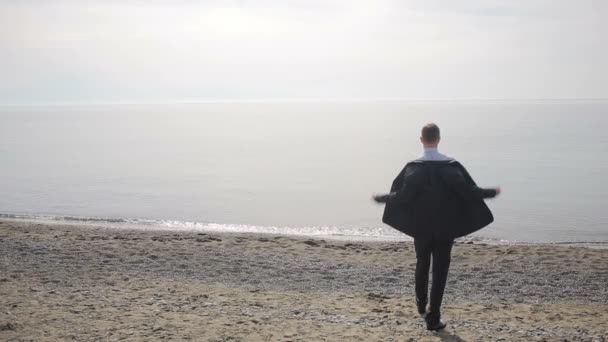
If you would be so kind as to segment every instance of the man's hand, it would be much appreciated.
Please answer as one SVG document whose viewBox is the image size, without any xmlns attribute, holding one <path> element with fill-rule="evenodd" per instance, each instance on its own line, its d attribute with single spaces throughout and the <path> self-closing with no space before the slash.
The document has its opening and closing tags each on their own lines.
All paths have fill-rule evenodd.
<svg viewBox="0 0 608 342">
<path fill-rule="evenodd" d="M 497 187 L 495 188 L 496 192 L 497 197 L 501 192 L 501 187 Z"/>
<path fill-rule="evenodd" d="M 390 194 L 376 194 L 372 196 L 372 198 L 375 202 L 380 203 L 386 203 L 390 197 Z"/>
</svg>

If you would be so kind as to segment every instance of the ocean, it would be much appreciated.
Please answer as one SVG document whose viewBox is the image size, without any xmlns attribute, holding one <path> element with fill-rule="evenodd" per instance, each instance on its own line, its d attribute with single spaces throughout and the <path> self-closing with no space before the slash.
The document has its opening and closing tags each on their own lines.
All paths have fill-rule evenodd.
<svg viewBox="0 0 608 342">
<path fill-rule="evenodd" d="M 441 152 L 459 160 L 482 187 L 502 186 L 503 194 L 487 202 L 495 215 L 495 223 L 473 235 L 478 239 L 512 242 L 608 242 L 608 182 L 604 178 L 608 171 L 608 100 L 540 100 L 536 101 L 352 101 L 216 102 L 192 104 L 66 105 L 0 107 L 0 217 L 129 228 L 222 231 L 305 235 L 332 238 L 402 240 L 406 237 L 381 223 L 382 207 L 371 201 L 371 194 L 387 192 L 394 177 L 407 162 L 421 155 L 420 128 L 428 122 L 436 122 L 442 130 Z"/>
</svg>

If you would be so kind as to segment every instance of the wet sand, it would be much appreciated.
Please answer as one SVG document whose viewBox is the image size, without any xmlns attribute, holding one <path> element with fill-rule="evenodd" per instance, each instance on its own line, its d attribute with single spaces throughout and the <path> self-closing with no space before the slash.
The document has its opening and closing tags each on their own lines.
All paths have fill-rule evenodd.
<svg viewBox="0 0 608 342">
<path fill-rule="evenodd" d="M 413 272 L 415 265 L 413 245 L 407 242 L 351 242 L 262 235 L 119 230 L 2 220 L 0 224 L 0 341 L 123 341 L 185 340 L 206 341 L 601 341 L 608 339 L 608 250 L 556 245 L 529 245 L 497 246 L 456 243 L 444 303 L 443 314 L 449 325 L 443 333 L 427 333 L 413 303 Z"/>
</svg>

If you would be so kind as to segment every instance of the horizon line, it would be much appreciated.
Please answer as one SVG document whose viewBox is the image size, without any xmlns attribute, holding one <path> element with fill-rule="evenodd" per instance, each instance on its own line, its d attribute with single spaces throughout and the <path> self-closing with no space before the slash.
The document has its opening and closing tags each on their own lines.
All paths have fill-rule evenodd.
<svg viewBox="0 0 608 342">
<path fill-rule="evenodd" d="M 92 106 L 115 105 L 168 105 L 191 104 L 235 103 L 258 103 L 321 102 L 468 102 L 479 102 L 486 101 L 490 102 L 507 101 L 608 101 L 608 98 L 260 98 L 258 99 L 208 99 L 186 100 L 146 101 L 85 101 L 81 102 L 71 101 L 43 102 L 21 103 L 0 103 L 0 107 L 28 107 L 51 106 Z"/>
</svg>

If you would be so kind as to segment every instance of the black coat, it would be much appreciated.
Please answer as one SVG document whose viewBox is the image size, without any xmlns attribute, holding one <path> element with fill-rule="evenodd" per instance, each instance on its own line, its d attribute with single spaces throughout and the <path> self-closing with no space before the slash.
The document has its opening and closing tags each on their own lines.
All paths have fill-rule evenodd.
<svg viewBox="0 0 608 342">
<path fill-rule="evenodd" d="M 391 188 L 391 193 L 387 198 L 383 219 L 384 223 L 414 238 L 454 239 L 474 232 L 493 222 L 493 216 L 483 199 L 496 196 L 496 191 L 492 189 L 484 189 L 477 187 L 475 183 L 464 167 L 458 161 L 423 161 L 417 160 L 408 163 L 395 179 Z"/>
</svg>

